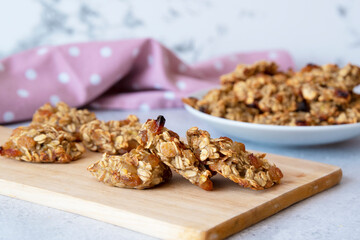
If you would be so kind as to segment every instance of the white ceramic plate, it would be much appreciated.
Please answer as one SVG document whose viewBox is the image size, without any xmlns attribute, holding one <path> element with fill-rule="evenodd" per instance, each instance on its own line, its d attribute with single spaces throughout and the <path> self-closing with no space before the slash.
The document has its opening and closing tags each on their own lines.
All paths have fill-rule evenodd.
<svg viewBox="0 0 360 240">
<path fill-rule="evenodd" d="M 350 139 L 360 135 L 360 123 L 352 124 L 335 125 L 327 126 L 286 126 L 270 125 L 241 122 L 217 117 L 201 112 L 185 104 L 185 109 L 190 113 L 226 135 L 241 139 L 270 144 L 283 145 L 309 145 L 324 144 L 338 142 Z M 200 98 L 209 90 L 203 90 L 190 95 L 193 97 Z"/>
</svg>

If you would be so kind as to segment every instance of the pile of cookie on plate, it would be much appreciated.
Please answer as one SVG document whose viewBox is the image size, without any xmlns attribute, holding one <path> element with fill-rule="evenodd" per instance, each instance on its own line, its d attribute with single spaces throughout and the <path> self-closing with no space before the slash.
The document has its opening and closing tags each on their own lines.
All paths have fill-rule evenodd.
<svg viewBox="0 0 360 240">
<path fill-rule="evenodd" d="M 261 61 L 250 65 L 239 64 L 233 72 L 220 76 L 220 88 L 211 90 L 199 99 L 190 97 L 183 99 L 183 102 L 200 111 L 214 116 L 237 121 L 261 124 L 296 126 L 317 126 L 360 123 L 360 67 L 350 64 L 341 68 L 334 64 L 328 64 L 321 66 L 309 64 L 297 72 L 291 70 L 281 71 L 276 63 L 272 62 Z"/>
</svg>

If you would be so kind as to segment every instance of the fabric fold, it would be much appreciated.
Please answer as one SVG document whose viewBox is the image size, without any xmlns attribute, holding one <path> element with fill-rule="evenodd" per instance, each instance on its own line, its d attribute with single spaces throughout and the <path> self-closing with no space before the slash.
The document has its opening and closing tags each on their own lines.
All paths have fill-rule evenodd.
<svg viewBox="0 0 360 240">
<path fill-rule="evenodd" d="M 56 46 L 41 47 L 14 55 L 0 61 L 0 123 L 6 123 L 30 119 L 37 108 L 48 102 L 55 104 L 60 101 L 64 101 L 73 107 L 88 105 L 96 108 L 107 109 L 123 109 L 146 110 L 158 108 L 182 107 L 181 99 L 196 91 L 218 85 L 218 76 L 231 71 L 240 63 L 251 63 L 261 60 L 268 60 L 275 61 L 284 69 L 295 67 L 291 57 L 286 51 L 280 50 L 264 51 L 234 54 L 191 65 L 187 64 L 179 59 L 175 54 L 155 40 L 149 39 L 130 39 L 115 41 L 78 43 Z"/>
</svg>

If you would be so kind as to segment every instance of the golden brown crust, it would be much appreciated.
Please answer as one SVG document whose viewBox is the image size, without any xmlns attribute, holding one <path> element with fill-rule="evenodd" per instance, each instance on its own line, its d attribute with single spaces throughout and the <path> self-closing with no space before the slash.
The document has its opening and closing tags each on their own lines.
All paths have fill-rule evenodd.
<svg viewBox="0 0 360 240">
<path fill-rule="evenodd" d="M 187 145 L 182 142 L 177 134 L 169 130 L 164 127 L 165 119 L 163 116 L 159 116 L 156 120 L 149 120 L 145 123 L 143 125 L 139 133 L 138 140 L 141 146 L 155 154 L 167 165 L 192 183 L 200 187 L 205 190 L 213 190 L 213 184 L 210 178 L 212 174 L 205 166 L 202 162 L 197 159 L 195 155 Z"/>
<path fill-rule="evenodd" d="M 88 171 L 100 181 L 112 186 L 124 188 L 131 188 L 140 189 L 151 188 L 170 179 L 172 175 L 170 168 L 160 161 L 158 157 L 147 150 L 140 148 L 134 149 L 128 153 L 121 155 L 109 155 L 105 152 L 102 159 L 88 167 Z"/>
<path fill-rule="evenodd" d="M 245 80 L 252 76 L 254 76 L 260 74 L 266 74 L 273 75 L 277 73 L 278 71 L 278 66 L 273 62 L 260 61 L 252 65 L 245 65 L 241 64 L 236 67 L 235 71 L 221 76 L 220 81 L 222 85 L 230 84 L 234 84 L 236 82 Z"/>
<path fill-rule="evenodd" d="M 123 154 L 130 151 L 135 148 L 139 145 L 136 138 L 140 129 L 141 125 L 138 118 L 134 115 L 129 115 L 126 120 L 116 121 L 112 121 L 106 122 L 98 120 L 94 120 L 81 126 L 80 131 L 81 138 L 83 143 L 89 150 L 94 151 L 102 152 L 110 154 Z"/>
<path fill-rule="evenodd" d="M 80 129 L 81 125 L 96 119 L 95 114 L 87 110 L 88 109 L 79 110 L 75 108 L 70 108 L 67 104 L 63 102 L 59 102 L 56 106 L 52 106 L 48 103 L 39 108 L 33 115 L 32 124 L 40 124 L 44 123 L 62 128 L 63 130 L 72 134 L 79 139 L 78 133 L 79 129 Z"/>
<path fill-rule="evenodd" d="M 281 170 L 274 165 L 269 163 L 265 158 L 265 154 L 254 154 L 245 150 L 244 144 L 237 142 L 233 142 L 230 138 L 224 137 L 212 139 L 207 131 L 199 130 L 196 126 L 187 130 L 187 137 L 188 143 L 193 152 L 197 155 L 197 158 L 204 162 L 212 170 L 233 181 L 243 187 L 259 190 L 271 187 L 275 184 L 278 184 L 283 176 Z"/>
<path fill-rule="evenodd" d="M 47 124 L 37 125 L 34 124 L 28 127 L 20 127 L 15 129 L 9 139 L 0 149 L 0 155 L 15 159 L 29 162 L 46 163 L 67 163 L 77 159 L 86 151 L 82 144 L 74 141 L 75 137 L 59 128 Z"/>
</svg>

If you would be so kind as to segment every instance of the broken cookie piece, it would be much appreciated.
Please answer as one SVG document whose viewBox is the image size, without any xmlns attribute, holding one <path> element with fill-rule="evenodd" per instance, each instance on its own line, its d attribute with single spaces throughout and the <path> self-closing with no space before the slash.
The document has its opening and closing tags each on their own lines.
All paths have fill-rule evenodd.
<svg viewBox="0 0 360 240">
<path fill-rule="evenodd" d="M 167 165 L 192 183 L 200 187 L 205 190 L 213 190 L 213 184 L 210 178 L 212 174 L 201 161 L 199 161 L 191 150 L 187 145 L 180 141 L 178 134 L 165 128 L 165 119 L 163 116 L 159 116 L 156 121 L 149 119 L 141 128 L 139 132 L 138 142 L 145 148 L 148 149 L 155 154 Z"/>
<path fill-rule="evenodd" d="M 170 179 L 172 175 L 170 168 L 160 161 L 158 157 L 147 150 L 139 148 L 141 149 L 135 149 L 123 155 L 109 155 L 105 152 L 101 160 L 89 166 L 88 169 L 94 177 L 95 177 L 100 181 L 112 186 L 124 188 L 130 188 L 141 189 L 150 188 L 155 186 Z"/>
<path fill-rule="evenodd" d="M 35 124 L 44 123 L 54 126 L 58 126 L 65 131 L 75 135 L 78 139 L 78 132 L 81 126 L 81 125 L 96 119 L 95 114 L 91 112 L 86 109 L 82 110 L 79 110 L 75 108 L 70 108 L 67 104 L 63 102 L 59 102 L 55 107 L 48 103 L 39 108 L 34 114 L 31 124 Z"/>
<path fill-rule="evenodd" d="M 0 147 L 0 155 L 3 156 L 29 162 L 44 163 L 67 163 L 77 159 L 86 151 L 82 143 L 74 142 L 76 138 L 69 133 L 64 131 L 58 127 L 51 126 L 51 125 L 44 124 L 42 125 L 32 125 L 28 127 L 19 127 L 15 129 L 9 139 L 4 145 Z"/>
<path fill-rule="evenodd" d="M 280 180 L 283 176 L 281 170 L 274 165 L 269 163 L 265 158 L 265 154 L 256 154 L 246 151 L 244 144 L 233 141 L 229 138 L 225 137 L 217 138 L 212 139 L 207 131 L 199 130 L 196 126 L 187 130 L 187 139 L 190 147 L 198 158 L 208 166 L 211 170 L 215 171 L 243 187 L 258 190 L 268 188 L 276 184 L 280 183 Z"/>
<path fill-rule="evenodd" d="M 83 143 L 89 150 L 94 151 L 102 152 L 110 154 L 123 154 L 130 151 L 135 148 L 139 145 L 136 139 L 139 130 L 141 126 L 138 118 L 134 115 L 129 115 L 126 120 L 116 121 L 112 121 L 106 122 L 98 120 L 94 120 L 81 126 L 80 131 L 81 138 Z"/>
</svg>

